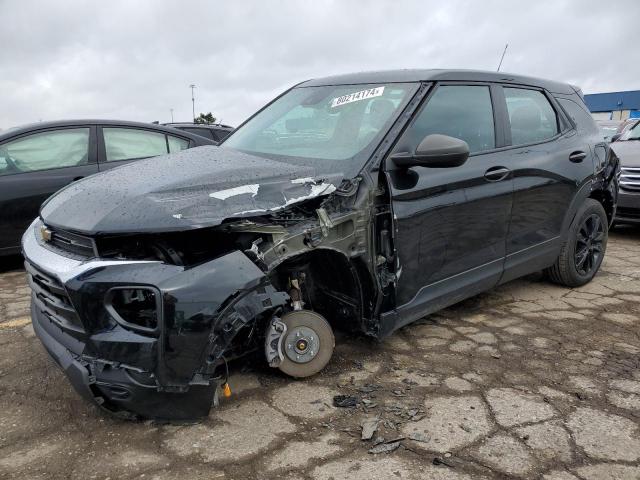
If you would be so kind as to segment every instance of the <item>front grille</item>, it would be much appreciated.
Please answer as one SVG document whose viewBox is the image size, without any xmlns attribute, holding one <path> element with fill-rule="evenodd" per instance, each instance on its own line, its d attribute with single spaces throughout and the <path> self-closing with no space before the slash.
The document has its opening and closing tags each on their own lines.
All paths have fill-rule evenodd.
<svg viewBox="0 0 640 480">
<path fill-rule="evenodd" d="M 636 192 L 640 192 L 640 167 L 621 167 L 620 184 L 620 189 L 628 191 Z"/>
<path fill-rule="evenodd" d="M 84 329 L 79 317 L 74 308 L 68 296 L 64 287 L 57 279 L 26 261 L 25 266 L 28 276 L 28 282 L 34 294 L 35 305 L 49 321 L 56 325 L 63 330 L 75 336 L 84 333 Z"/>
<path fill-rule="evenodd" d="M 90 237 L 84 236 L 72 233 L 67 231 L 55 229 L 51 229 L 51 239 L 49 242 L 62 250 L 78 255 L 89 257 L 96 256 L 95 241 Z"/>
<path fill-rule="evenodd" d="M 64 256 L 80 260 L 96 257 L 98 256 L 95 240 L 90 237 L 55 228 L 42 226 L 49 233 L 50 237 L 44 241 L 40 240 L 42 245 L 46 248 Z"/>
</svg>

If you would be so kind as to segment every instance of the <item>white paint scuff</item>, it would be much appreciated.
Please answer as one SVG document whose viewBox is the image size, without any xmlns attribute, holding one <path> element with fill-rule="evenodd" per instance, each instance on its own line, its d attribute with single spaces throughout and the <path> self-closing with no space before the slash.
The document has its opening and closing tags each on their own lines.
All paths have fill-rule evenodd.
<svg viewBox="0 0 640 480">
<path fill-rule="evenodd" d="M 334 184 L 322 182 L 324 183 L 311 185 L 311 190 L 309 194 L 302 196 L 288 199 L 284 196 L 285 203 L 282 205 L 268 209 L 258 209 L 242 211 L 234 213 L 234 215 L 243 215 L 255 213 L 264 213 L 278 211 L 292 204 L 296 203 L 322 195 L 327 195 L 337 190 Z M 299 183 L 310 183 L 305 181 Z"/>
<path fill-rule="evenodd" d="M 253 198 L 257 195 L 259 188 L 259 184 L 250 184 L 218 191 L 209 194 L 210 197 L 215 198 L 222 200 L 225 200 L 231 197 L 244 194 L 251 193 Z"/>
<path fill-rule="evenodd" d="M 291 180 L 291 183 L 294 184 L 298 184 L 315 183 L 315 181 L 313 178 L 309 177 L 304 177 L 306 178 L 300 178 Z"/>
<path fill-rule="evenodd" d="M 281 208 L 288 206 L 294 203 L 297 203 L 304 200 L 314 198 L 318 196 L 331 193 L 335 191 L 336 187 L 332 184 L 324 182 L 316 186 L 315 184 L 311 186 L 311 192 L 307 195 L 299 197 L 288 199 L 285 198 L 286 202 Z"/>
</svg>

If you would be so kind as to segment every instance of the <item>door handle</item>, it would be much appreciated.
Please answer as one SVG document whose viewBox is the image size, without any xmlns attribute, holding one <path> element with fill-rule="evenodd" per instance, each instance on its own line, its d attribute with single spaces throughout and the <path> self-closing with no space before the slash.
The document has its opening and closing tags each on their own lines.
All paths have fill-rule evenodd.
<svg viewBox="0 0 640 480">
<path fill-rule="evenodd" d="M 569 160 L 574 163 L 579 163 L 586 158 L 587 154 L 585 152 L 581 151 L 575 151 L 569 155 Z"/>
<path fill-rule="evenodd" d="M 484 177 L 487 181 L 494 182 L 503 180 L 509 176 L 511 172 L 508 168 L 499 166 L 496 167 L 492 167 L 485 172 Z"/>
</svg>

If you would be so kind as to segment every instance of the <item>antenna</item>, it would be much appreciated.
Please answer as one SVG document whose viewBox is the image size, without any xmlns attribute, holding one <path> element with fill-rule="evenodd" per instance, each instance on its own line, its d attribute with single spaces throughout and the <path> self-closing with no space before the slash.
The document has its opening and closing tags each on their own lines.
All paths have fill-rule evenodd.
<svg viewBox="0 0 640 480">
<path fill-rule="evenodd" d="M 504 57 L 508 47 L 508 42 L 505 46 L 504 50 L 501 57 L 497 70 L 499 73 Z"/>
<path fill-rule="evenodd" d="M 190 84 L 189 87 L 191 89 L 192 101 L 192 111 L 193 121 L 195 124 L 195 118 L 196 120 L 195 113 L 195 107 L 194 90 L 196 87 L 196 85 L 194 84 Z"/>
</svg>

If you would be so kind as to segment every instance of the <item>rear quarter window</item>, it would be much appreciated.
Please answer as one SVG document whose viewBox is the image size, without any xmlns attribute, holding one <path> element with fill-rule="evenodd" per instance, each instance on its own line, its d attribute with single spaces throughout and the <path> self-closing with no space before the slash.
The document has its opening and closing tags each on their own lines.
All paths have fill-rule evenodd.
<svg viewBox="0 0 640 480">
<path fill-rule="evenodd" d="M 216 136 L 215 140 L 220 141 L 224 140 L 231 132 L 226 130 L 215 130 L 212 132 L 214 136 L 215 138 Z"/>
<path fill-rule="evenodd" d="M 599 129 L 590 113 L 583 107 L 573 100 L 555 97 L 556 99 L 576 126 L 577 130 L 582 133 L 599 134 Z"/>
<path fill-rule="evenodd" d="M 173 153 L 184 150 L 189 148 L 189 140 L 183 138 L 171 136 L 172 135 L 167 135 L 167 141 L 169 149 L 169 153 Z"/>
</svg>

